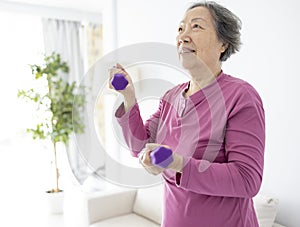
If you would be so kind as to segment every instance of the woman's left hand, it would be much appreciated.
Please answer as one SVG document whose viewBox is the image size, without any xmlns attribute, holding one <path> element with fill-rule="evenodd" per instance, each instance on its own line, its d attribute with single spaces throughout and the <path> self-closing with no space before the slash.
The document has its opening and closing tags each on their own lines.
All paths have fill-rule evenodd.
<svg viewBox="0 0 300 227">
<path fill-rule="evenodd" d="M 162 146 L 167 148 L 170 149 L 170 147 L 166 145 L 164 145 L 153 143 L 147 143 L 144 150 L 139 154 L 139 158 L 140 162 L 145 169 L 150 173 L 154 175 L 157 175 L 164 171 L 165 169 L 157 166 L 153 165 L 151 160 L 150 153 L 157 148 Z M 181 172 L 183 167 L 183 157 L 173 152 L 172 151 L 173 161 L 166 169 L 169 169 L 173 170 L 177 172 Z"/>
</svg>

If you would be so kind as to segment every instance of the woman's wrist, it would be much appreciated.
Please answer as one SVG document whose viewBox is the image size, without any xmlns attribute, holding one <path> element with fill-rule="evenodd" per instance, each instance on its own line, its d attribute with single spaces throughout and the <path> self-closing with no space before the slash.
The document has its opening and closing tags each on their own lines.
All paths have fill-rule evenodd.
<svg viewBox="0 0 300 227">
<path fill-rule="evenodd" d="M 134 98 L 125 98 L 124 101 L 124 106 L 125 112 L 126 112 L 132 108 L 135 104 L 136 103 L 136 99 Z"/>
<path fill-rule="evenodd" d="M 183 157 L 180 155 L 176 155 L 178 154 L 173 153 L 173 157 L 174 161 L 168 166 L 168 169 L 171 169 L 177 172 L 181 173 L 183 168 Z"/>
</svg>

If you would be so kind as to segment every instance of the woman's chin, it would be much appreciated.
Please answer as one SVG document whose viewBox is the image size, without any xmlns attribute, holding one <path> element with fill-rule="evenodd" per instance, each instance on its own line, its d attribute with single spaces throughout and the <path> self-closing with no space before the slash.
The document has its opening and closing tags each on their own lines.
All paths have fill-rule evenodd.
<svg viewBox="0 0 300 227">
<path fill-rule="evenodd" d="M 187 57 L 181 57 L 180 60 L 181 65 L 184 69 L 189 70 L 193 69 L 197 64 L 197 62 L 194 56 L 193 58 Z"/>
<path fill-rule="evenodd" d="M 183 63 L 181 64 L 184 69 L 189 71 L 193 69 L 191 68 L 194 68 L 192 64 L 190 63 Z"/>
</svg>

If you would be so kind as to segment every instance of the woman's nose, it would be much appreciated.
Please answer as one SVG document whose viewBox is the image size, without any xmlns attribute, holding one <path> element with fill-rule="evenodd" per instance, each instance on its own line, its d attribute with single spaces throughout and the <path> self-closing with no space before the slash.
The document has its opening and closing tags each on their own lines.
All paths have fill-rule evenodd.
<svg viewBox="0 0 300 227">
<path fill-rule="evenodd" d="M 185 43 L 189 43 L 191 41 L 190 37 L 184 37 L 179 39 L 179 44 Z"/>
<path fill-rule="evenodd" d="M 191 42 L 191 38 L 188 33 L 190 33 L 186 30 L 184 31 L 180 34 L 179 33 L 178 40 L 179 44 L 186 43 L 187 43 Z"/>
<path fill-rule="evenodd" d="M 188 36 L 183 36 L 179 37 L 178 41 L 178 45 L 182 45 L 184 43 L 190 43 L 191 42 L 191 38 Z"/>
</svg>

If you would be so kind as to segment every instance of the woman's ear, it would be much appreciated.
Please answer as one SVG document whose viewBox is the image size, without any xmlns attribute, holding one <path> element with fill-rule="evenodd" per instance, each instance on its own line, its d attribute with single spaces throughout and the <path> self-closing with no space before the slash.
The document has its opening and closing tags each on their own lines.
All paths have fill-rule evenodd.
<svg viewBox="0 0 300 227">
<path fill-rule="evenodd" d="M 223 43 L 221 47 L 221 53 L 224 53 L 228 47 L 228 43 Z"/>
</svg>

